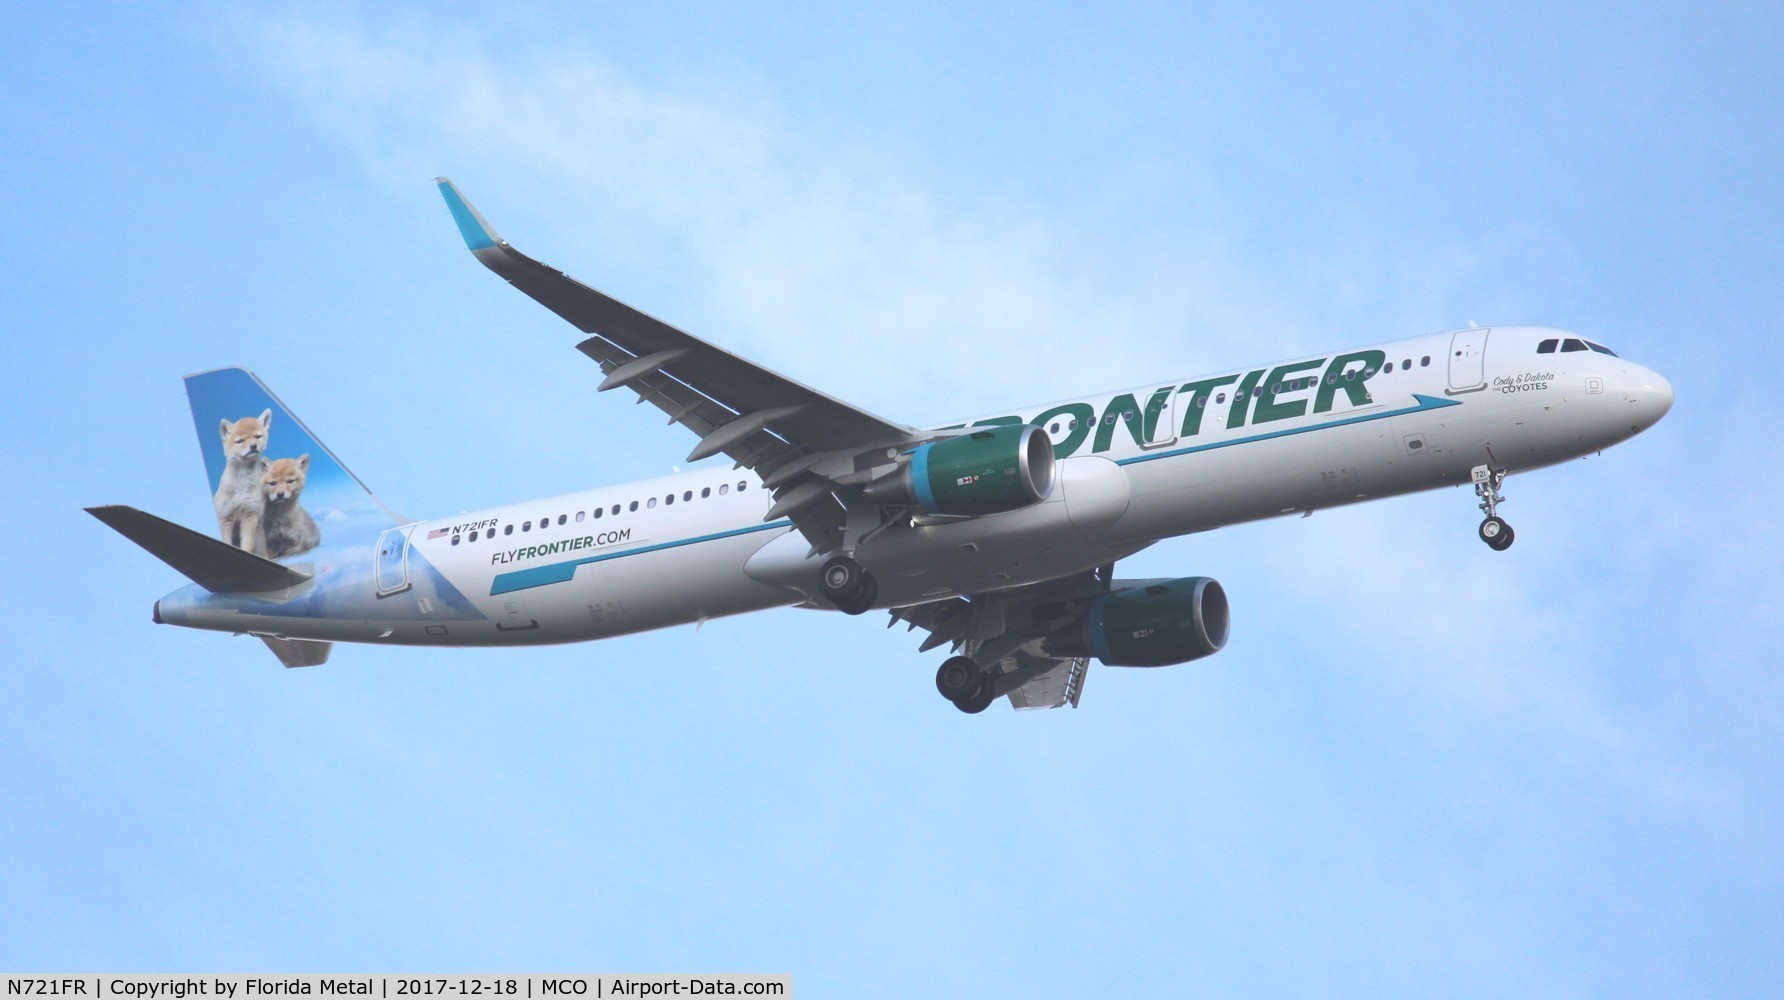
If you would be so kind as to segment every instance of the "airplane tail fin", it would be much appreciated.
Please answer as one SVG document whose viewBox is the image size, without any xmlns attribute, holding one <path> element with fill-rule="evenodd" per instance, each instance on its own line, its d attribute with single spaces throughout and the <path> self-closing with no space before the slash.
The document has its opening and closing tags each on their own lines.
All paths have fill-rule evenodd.
<svg viewBox="0 0 1784 1000">
<path fill-rule="evenodd" d="M 285 558 L 352 538 L 357 540 L 407 521 L 388 509 L 252 372 L 234 366 L 187 376 L 184 382 L 224 541 L 275 558 Z"/>
</svg>

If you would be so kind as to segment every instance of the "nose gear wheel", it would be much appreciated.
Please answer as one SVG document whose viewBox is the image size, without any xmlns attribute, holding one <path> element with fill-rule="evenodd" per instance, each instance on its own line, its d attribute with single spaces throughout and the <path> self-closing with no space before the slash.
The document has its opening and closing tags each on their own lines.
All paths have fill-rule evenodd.
<svg viewBox="0 0 1784 1000">
<path fill-rule="evenodd" d="M 1497 515 L 1497 506 L 1506 501 L 1500 490 L 1509 470 L 1495 470 L 1483 465 L 1475 467 L 1471 472 L 1476 494 L 1481 500 L 1478 508 L 1486 515 L 1479 527 L 1478 534 L 1481 540 L 1496 551 L 1508 549 L 1516 536 L 1508 523 Z"/>
</svg>

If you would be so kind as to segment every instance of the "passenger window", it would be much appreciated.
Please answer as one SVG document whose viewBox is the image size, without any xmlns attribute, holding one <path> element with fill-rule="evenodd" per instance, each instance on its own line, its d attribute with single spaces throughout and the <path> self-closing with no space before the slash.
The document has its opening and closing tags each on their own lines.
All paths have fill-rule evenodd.
<svg viewBox="0 0 1784 1000">
<path fill-rule="evenodd" d="M 747 489 L 747 481 L 740 481 L 737 485 L 737 490 L 741 493 Z"/>
<path fill-rule="evenodd" d="M 1068 430 L 1075 431 L 1079 427 L 1078 419 L 1074 418 L 1068 422 Z"/>
<path fill-rule="evenodd" d="M 1420 363 L 1422 367 L 1429 367 L 1431 360 L 1430 356 L 1423 356 Z"/>
<path fill-rule="evenodd" d="M 562 526 L 566 524 L 568 519 L 566 515 L 559 514 L 558 519 L 558 525 Z M 579 515 L 579 521 L 580 519 L 580 513 Z"/>
<path fill-rule="evenodd" d="M 1194 405 L 1198 408 L 1205 408 L 1208 398 L 1206 395 L 1200 395 L 1195 398 Z"/>
<path fill-rule="evenodd" d="M 701 495 L 702 499 L 709 498 L 711 495 L 712 491 L 710 487 L 702 488 Z"/>
<path fill-rule="evenodd" d="M 684 491 L 683 498 L 684 502 L 691 501 L 693 496 L 692 491 L 688 490 L 689 491 Z"/>
<path fill-rule="evenodd" d="M 1377 371 L 1373 368 L 1366 367 L 1363 371 L 1363 377 L 1366 379 L 1373 376 Z"/>
<path fill-rule="evenodd" d="M 1049 434 L 1058 434 L 1060 425 L 1056 420 L 1049 426 Z"/>
<path fill-rule="evenodd" d="M 1335 385 L 1337 379 L 1336 375 L 1328 374 L 1326 377 L 1326 383 L 1329 385 Z"/>
<path fill-rule="evenodd" d="M 1394 371 L 1394 363 L 1390 361 L 1385 364 L 1383 370 L 1384 373 L 1390 373 Z"/>
<path fill-rule="evenodd" d="M 1542 354 L 1555 353 L 1558 343 L 1558 339 L 1554 338 L 1550 338 L 1540 342 L 1537 348 L 1537 353 Z"/>
<path fill-rule="evenodd" d="M 1404 359 L 1401 364 L 1401 367 L 1403 370 L 1410 369 L 1411 365 L 1410 359 Z"/>
<path fill-rule="evenodd" d="M 585 511 L 578 510 L 575 515 L 575 521 L 578 523 L 582 523 L 585 519 Z"/>
<path fill-rule="evenodd" d="M 621 504 L 616 504 L 612 506 L 610 513 L 614 516 L 618 516 L 621 512 Z M 634 503 L 634 510 L 636 506 Z"/>
<path fill-rule="evenodd" d="M 639 508 L 639 502 L 634 500 L 629 503 L 629 510 L 632 512 L 636 512 Z"/>
<path fill-rule="evenodd" d="M 1217 394 L 1216 399 L 1216 404 L 1223 404 L 1226 400 L 1226 394 L 1223 392 Z"/>
<path fill-rule="evenodd" d="M 665 497 L 665 505 L 672 505 L 675 501 L 676 497 L 672 492 Z"/>
<path fill-rule="evenodd" d="M 726 495 L 729 491 L 729 484 L 721 484 L 718 491 L 721 496 Z"/>
<path fill-rule="evenodd" d="M 1252 398 L 1260 398 L 1262 394 L 1262 386 L 1254 386 L 1251 392 Z"/>
<path fill-rule="evenodd" d="M 531 520 L 523 522 L 521 531 L 525 532 L 530 531 L 532 524 Z"/>
<path fill-rule="evenodd" d="M 514 527 L 511 523 L 504 526 L 504 535 L 510 535 L 514 532 Z"/>
<path fill-rule="evenodd" d="M 1585 345 L 1582 341 L 1571 338 L 1563 340 L 1560 350 L 1564 353 L 1586 351 L 1587 349 Z"/>
<path fill-rule="evenodd" d="M 648 500 L 646 505 L 648 509 L 654 509 L 657 505 L 657 498 L 651 496 Z"/>
<path fill-rule="evenodd" d="M 460 544 L 460 537 L 457 535 L 453 535 L 451 538 L 451 544 L 455 546 Z"/>
<path fill-rule="evenodd" d="M 602 519 L 604 512 L 604 508 L 599 508 L 599 507 L 593 510 L 593 517 L 596 519 Z"/>
</svg>

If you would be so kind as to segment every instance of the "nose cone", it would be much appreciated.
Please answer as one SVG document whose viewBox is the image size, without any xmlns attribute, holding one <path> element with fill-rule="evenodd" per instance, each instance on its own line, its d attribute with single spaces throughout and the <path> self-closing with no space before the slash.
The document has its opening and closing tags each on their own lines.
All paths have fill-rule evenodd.
<svg viewBox="0 0 1784 1000">
<path fill-rule="evenodd" d="M 1643 430 L 1657 422 L 1670 410 L 1674 400 L 1674 391 L 1671 383 L 1657 373 L 1645 368 L 1633 368 L 1627 373 L 1626 396 L 1630 404 L 1636 431 Z"/>
</svg>

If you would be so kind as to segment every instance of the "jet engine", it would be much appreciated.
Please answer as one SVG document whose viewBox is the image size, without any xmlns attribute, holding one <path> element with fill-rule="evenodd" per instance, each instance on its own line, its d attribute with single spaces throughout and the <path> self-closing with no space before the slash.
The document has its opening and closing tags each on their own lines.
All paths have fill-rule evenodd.
<svg viewBox="0 0 1784 1000">
<path fill-rule="evenodd" d="M 999 425 L 918 446 L 898 470 L 869 484 L 865 492 L 868 501 L 885 505 L 915 506 L 932 515 L 984 515 L 1016 510 L 1049 499 L 1055 484 L 1055 460 L 1052 442 L 1041 428 L 1033 425 Z"/>
<path fill-rule="evenodd" d="M 1116 589 L 1093 600 L 1076 624 L 1043 639 L 1043 652 L 1053 656 L 1089 656 L 1108 666 L 1155 667 L 1187 662 L 1218 652 L 1227 641 L 1230 622 L 1228 600 L 1219 582 L 1206 576 L 1168 580 L 1115 582 Z"/>
</svg>

